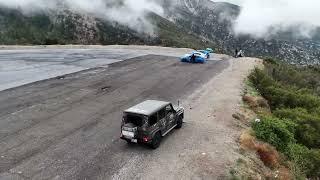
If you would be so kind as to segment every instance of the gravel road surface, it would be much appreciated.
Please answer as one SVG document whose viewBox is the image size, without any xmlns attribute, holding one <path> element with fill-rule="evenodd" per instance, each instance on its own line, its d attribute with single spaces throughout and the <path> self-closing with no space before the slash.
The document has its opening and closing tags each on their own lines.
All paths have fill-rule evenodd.
<svg viewBox="0 0 320 180">
<path fill-rule="evenodd" d="M 237 158 L 237 142 L 238 130 L 232 117 L 232 113 L 236 110 L 240 97 L 242 80 L 251 68 L 257 64 L 258 60 L 248 58 L 210 61 L 206 64 L 185 64 L 178 61 L 176 57 L 157 55 L 145 55 L 103 66 L 98 66 L 56 78 L 36 82 L 0 92 L 0 179 L 129 179 L 225 179 L 229 167 Z M 176 102 L 180 100 L 186 109 L 186 119 L 182 129 L 174 131 L 164 138 L 159 149 L 153 150 L 143 146 L 135 145 L 130 145 L 119 139 L 121 116 L 123 110 L 146 99 L 156 99 Z"/>
</svg>

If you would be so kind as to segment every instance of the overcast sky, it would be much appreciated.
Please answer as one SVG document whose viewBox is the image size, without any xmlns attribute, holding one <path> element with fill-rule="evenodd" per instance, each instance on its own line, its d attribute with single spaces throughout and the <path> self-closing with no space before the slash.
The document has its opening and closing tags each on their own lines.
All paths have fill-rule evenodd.
<svg viewBox="0 0 320 180">
<path fill-rule="evenodd" d="M 224 1 L 240 5 L 241 7 L 241 12 L 238 18 L 234 24 L 234 31 L 238 34 L 249 34 L 255 37 L 260 38 L 267 38 L 271 35 L 290 29 L 294 29 L 297 36 L 310 37 L 314 34 L 315 27 L 320 27 L 320 0 L 212 0 L 215 1 Z"/>
<path fill-rule="evenodd" d="M 235 4 L 240 5 L 242 4 L 243 0 L 211 0 L 214 1 L 219 2 L 217 1 L 223 2 L 227 2 Z"/>
</svg>

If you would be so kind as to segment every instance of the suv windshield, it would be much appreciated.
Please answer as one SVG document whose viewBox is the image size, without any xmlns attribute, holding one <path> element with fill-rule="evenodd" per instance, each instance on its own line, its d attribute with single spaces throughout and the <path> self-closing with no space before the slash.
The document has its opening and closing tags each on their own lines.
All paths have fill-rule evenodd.
<svg viewBox="0 0 320 180">
<path fill-rule="evenodd" d="M 144 119 L 142 115 L 134 114 L 130 114 L 128 113 L 124 115 L 124 119 L 126 124 L 129 123 L 131 123 L 135 125 L 136 126 L 141 127 L 144 123 Z"/>
</svg>

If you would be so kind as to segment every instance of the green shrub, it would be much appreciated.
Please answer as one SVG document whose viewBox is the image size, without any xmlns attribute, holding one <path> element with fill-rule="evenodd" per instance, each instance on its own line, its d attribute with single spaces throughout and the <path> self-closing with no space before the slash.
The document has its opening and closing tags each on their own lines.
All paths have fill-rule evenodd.
<svg viewBox="0 0 320 180">
<path fill-rule="evenodd" d="M 319 148 L 320 146 L 320 133 L 319 131 L 320 123 L 311 120 L 307 120 L 302 123 L 300 123 L 297 129 L 296 134 L 296 138 L 298 142 L 303 144 L 311 148 Z"/>
<path fill-rule="evenodd" d="M 320 106 L 320 98 L 311 94 L 300 92 L 289 88 L 281 87 L 270 86 L 266 88 L 265 87 L 265 91 L 263 93 L 264 96 L 271 104 L 272 109 L 289 107 L 290 108 L 302 107 L 309 110 L 313 111 L 316 108 Z"/>
<path fill-rule="evenodd" d="M 320 76 L 319 67 L 313 66 L 309 67 L 305 67 L 289 65 L 284 63 L 280 63 L 280 61 L 275 61 L 275 62 L 268 60 L 267 60 L 265 64 L 265 72 L 276 81 L 286 86 L 292 86 L 296 87 L 300 89 L 304 88 L 309 90 L 318 95 L 320 95 Z"/>
<path fill-rule="evenodd" d="M 296 144 L 289 144 L 286 152 L 285 153 L 289 158 L 291 160 L 296 164 L 297 164 L 301 171 L 309 177 L 312 178 L 320 177 L 320 151 L 318 150 L 310 150 L 306 147 L 302 145 Z"/>
<path fill-rule="evenodd" d="M 264 72 L 264 71 L 257 68 L 255 68 L 249 76 L 249 79 L 255 87 L 262 95 L 265 93 L 265 89 L 268 87 L 273 86 L 275 85 L 275 81 Z"/>
<path fill-rule="evenodd" d="M 314 110 L 314 114 L 316 114 L 319 118 L 320 116 L 320 105 L 318 108 L 317 106 Z"/>
<path fill-rule="evenodd" d="M 262 121 L 258 123 L 253 123 L 253 127 L 256 137 L 271 144 L 287 155 L 290 160 L 294 163 L 292 167 L 295 174 L 301 176 L 300 172 L 311 178 L 320 178 L 320 96 L 320 72 L 319 67 L 304 67 L 294 66 L 278 62 L 272 59 L 265 60 L 265 70 L 255 69 L 249 77 L 249 79 L 262 96 L 267 99 L 272 110 L 273 116 L 261 117 Z"/>
<path fill-rule="evenodd" d="M 266 64 L 279 65 L 277 64 L 281 63 L 281 61 L 273 58 L 271 57 L 268 57 L 264 58 L 264 63 Z"/>
<path fill-rule="evenodd" d="M 287 120 L 282 120 L 274 117 L 266 116 L 267 117 L 262 117 L 260 122 L 257 122 L 253 123 L 253 128 L 255 132 L 256 137 L 271 144 L 281 151 L 285 151 L 287 147 L 288 143 L 289 144 L 295 143 L 294 135 L 295 131 L 295 123 L 291 122 Z"/>
<path fill-rule="evenodd" d="M 269 76 L 262 70 L 258 69 L 254 69 L 254 70 L 249 77 L 249 79 L 256 88 L 261 94 L 263 96 L 269 101 L 272 109 L 289 107 L 290 108 L 302 107 L 308 109 L 312 110 L 320 106 L 320 98 L 312 94 L 306 89 L 298 89 L 294 86 L 285 86 L 280 84 L 274 80 Z"/>
<path fill-rule="evenodd" d="M 293 121 L 298 125 L 296 128 L 295 137 L 298 143 L 302 144 L 310 148 L 319 148 L 320 146 L 320 116 L 315 113 L 313 114 L 309 113 L 306 109 L 301 108 L 298 108 L 294 109 L 279 109 L 273 112 L 273 114 L 277 117 L 281 119 L 289 119 Z"/>
</svg>

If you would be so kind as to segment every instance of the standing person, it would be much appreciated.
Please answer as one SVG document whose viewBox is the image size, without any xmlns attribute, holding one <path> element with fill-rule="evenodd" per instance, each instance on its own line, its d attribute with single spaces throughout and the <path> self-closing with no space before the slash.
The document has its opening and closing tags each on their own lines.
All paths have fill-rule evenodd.
<svg viewBox="0 0 320 180">
<path fill-rule="evenodd" d="M 195 59 L 196 57 L 194 53 L 193 53 L 191 57 L 191 63 L 195 63 Z"/>
<path fill-rule="evenodd" d="M 238 51 L 239 53 L 238 48 L 236 48 L 235 51 L 235 58 L 239 57 L 238 56 Z"/>
</svg>

